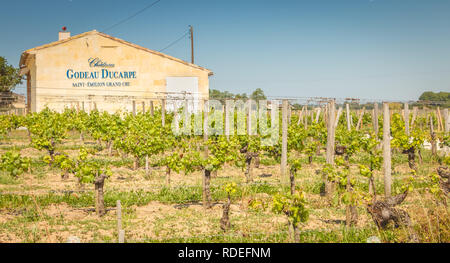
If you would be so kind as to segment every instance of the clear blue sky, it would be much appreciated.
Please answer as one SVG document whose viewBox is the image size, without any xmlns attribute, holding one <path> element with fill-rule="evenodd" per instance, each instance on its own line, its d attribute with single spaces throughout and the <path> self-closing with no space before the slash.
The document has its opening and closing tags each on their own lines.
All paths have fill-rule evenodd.
<svg viewBox="0 0 450 263">
<path fill-rule="evenodd" d="M 183 34 L 191 24 L 195 28 L 196 63 L 213 71 L 215 75 L 211 77 L 210 88 L 242 93 L 262 88 L 268 96 L 304 96 L 351 97 L 397 100 L 416 99 L 424 91 L 450 91 L 450 0 L 324 0 L 269 1 L 261 0 L 160 0 L 162 1 L 129 21 L 105 33 L 158 51 Z M 43 44 L 57 40 L 57 33 L 62 26 L 67 26 L 72 35 L 95 29 L 101 31 L 145 7 L 155 0 L 40 0 L 23 0 L 19 1 L 2 1 L 0 8 L 0 56 L 5 56 L 10 63 L 17 66 L 22 51 Z M 189 38 L 186 38 L 164 52 L 184 60 L 190 60 Z"/>
</svg>

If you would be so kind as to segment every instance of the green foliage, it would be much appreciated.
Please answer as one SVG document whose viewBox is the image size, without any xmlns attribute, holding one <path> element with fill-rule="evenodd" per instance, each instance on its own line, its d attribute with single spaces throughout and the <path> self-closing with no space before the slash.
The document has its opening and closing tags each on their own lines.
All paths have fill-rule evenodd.
<svg viewBox="0 0 450 263">
<path fill-rule="evenodd" d="M 17 85 L 22 83 L 22 76 L 19 75 L 20 69 L 8 64 L 7 60 L 4 57 L 0 56 L 0 91 L 3 92 L 7 92 L 12 90 Z"/>
<path fill-rule="evenodd" d="M 441 147 L 448 146 L 446 147 L 450 147 L 450 133 L 445 133 L 447 134 L 443 134 L 441 143 Z"/>
<path fill-rule="evenodd" d="M 54 151 L 57 144 L 61 143 L 64 138 L 66 138 L 68 129 L 68 122 L 64 115 L 46 108 L 38 113 L 33 113 L 25 120 L 27 127 L 31 134 L 32 138 L 32 144 L 36 149 L 40 150 L 44 149 L 48 151 L 51 157 L 53 157 Z"/>
<path fill-rule="evenodd" d="M 131 154 L 137 158 L 141 158 L 147 155 L 150 156 L 163 152 L 165 149 L 169 149 L 174 146 L 175 138 L 172 133 L 169 125 L 162 126 L 161 120 L 159 114 L 151 115 L 149 113 L 145 114 L 140 113 L 135 116 L 131 114 L 127 114 L 124 119 L 123 124 L 124 133 L 114 139 L 114 145 L 125 152 Z M 114 117 L 115 120 L 118 117 Z M 116 133 L 120 135 L 120 132 Z"/>
<path fill-rule="evenodd" d="M 383 158 L 382 157 L 382 151 L 378 147 L 379 143 L 374 132 L 369 133 L 371 134 L 367 134 L 361 137 L 360 142 L 361 150 L 369 154 L 363 157 L 361 161 L 364 162 L 360 166 L 361 175 L 369 177 L 373 175 L 373 170 L 380 170 Z M 371 172 L 367 174 L 366 168 Z"/>
<path fill-rule="evenodd" d="M 419 100 L 424 101 L 433 101 L 446 102 L 450 102 L 450 92 L 440 92 L 436 93 L 431 91 L 427 91 L 427 92 L 422 93 L 420 97 L 419 96 Z"/>
<path fill-rule="evenodd" d="M 291 223 L 296 226 L 307 221 L 309 217 L 309 211 L 306 206 L 307 204 L 303 192 L 297 192 L 293 195 L 287 194 L 276 194 L 273 198 L 272 208 L 275 213 L 281 214 L 285 214 L 288 218 Z"/>
<path fill-rule="evenodd" d="M 12 124 L 11 121 L 10 115 L 0 115 L 0 135 L 4 135 L 8 133 L 11 129 Z"/>
<path fill-rule="evenodd" d="M 247 100 L 248 98 L 247 94 L 246 93 L 238 94 L 234 94 L 227 91 L 224 91 L 224 92 L 214 89 L 210 89 L 209 92 L 209 98 L 223 101 L 229 99 L 240 99 Z"/>
<path fill-rule="evenodd" d="M 268 98 L 265 95 L 263 90 L 259 88 L 258 88 L 251 94 L 250 98 L 253 100 L 259 101 L 260 100 L 265 100 Z"/>
<path fill-rule="evenodd" d="M 208 157 L 203 161 L 203 167 L 208 170 L 213 171 L 219 170 L 222 166 L 224 164 L 228 162 L 235 161 L 237 158 L 237 143 L 238 143 L 236 139 L 231 140 L 227 140 L 226 136 L 213 136 L 215 137 L 210 137 L 207 143 L 209 151 Z"/>
<path fill-rule="evenodd" d="M 345 147 L 345 154 L 349 157 L 351 156 L 360 150 L 361 146 L 363 134 L 361 131 L 357 131 L 356 129 L 352 129 L 351 131 L 348 131 L 347 128 L 342 127 L 339 129 L 337 129 L 335 139 L 337 145 L 340 145 Z"/>
<path fill-rule="evenodd" d="M 294 150 L 300 153 L 301 152 L 306 148 L 306 138 L 310 135 L 309 131 L 305 130 L 302 126 L 294 124 L 290 124 L 288 128 L 288 148 L 292 150 Z M 293 123 L 295 122 L 290 122 Z"/>
<path fill-rule="evenodd" d="M 223 189 L 228 193 L 226 194 L 231 195 L 235 193 L 236 193 L 237 189 L 237 184 L 234 182 L 230 182 L 232 183 L 227 183 L 227 184 L 223 186 Z"/>
<path fill-rule="evenodd" d="M 260 211 L 264 211 L 267 209 L 268 205 L 268 203 L 264 200 L 261 198 L 252 198 L 248 203 L 248 207 L 250 210 L 255 212 Z"/>
<path fill-rule="evenodd" d="M 337 173 L 333 165 L 326 163 L 322 168 L 321 173 L 326 177 L 328 181 L 333 182 L 337 181 Z M 336 158 L 335 161 L 336 163 L 340 161 L 338 160 L 342 160 L 342 158 Z"/>
<path fill-rule="evenodd" d="M 450 155 L 448 155 L 443 158 L 443 163 L 448 166 L 450 166 Z"/>
<path fill-rule="evenodd" d="M 69 173 L 73 174 L 75 173 L 76 163 L 70 158 L 67 155 L 63 154 L 58 154 L 54 156 L 54 160 L 52 163 L 51 157 L 47 155 L 47 156 L 44 157 L 44 162 L 55 167 L 57 167 L 62 170 L 64 174 L 62 176 L 68 175 Z"/>
<path fill-rule="evenodd" d="M 9 151 L 7 152 L 1 156 L 0 161 L 0 169 L 8 174 L 13 177 L 16 178 L 23 173 L 29 170 L 31 166 L 31 159 L 27 157 L 21 157 L 20 153 L 18 152 Z"/>
<path fill-rule="evenodd" d="M 405 125 L 400 114 L 396 113 L 392 115 L 391 133 L 393 138 L 391 144 L 392 142 L 393 147 L 396 147 L 402 150 L 419 149 L 422 145 L 425 139 L 425 135 L 424 131 L 420 129 L 417 125 L 413 127 L 415 128 L 410 132 L 410 136 L 407 135 L 405 129 Z"/>
<path fill-rule="evenodd" d="M 92 137 L 96 140 L 101 140 L 105 142 L 110 143 L 124 134 L 124 126 L 123 121 L 118 113 L 110 114 L 107 112 L 92 111 L 89 115 L 89 117 L 87 120 L 87 128 Z M 84 129 L 82 120 L 77 121 L 78 126 L 77 128 L 82 131 Z M 82 115 L 81 118 L 86 117 Z"/>
<path fill-rule="evenodd" d="M 177 172 L 177 173 L 184 169 L 184 166 L 185 162 L 182 162 L 182 160 L 183 154 L 178 152 L 173 152 L 173 153 L 166 156 L 160 161 L 160 165 L 166 166 L 167 167 L 172 171 Z"/>
<path fill-rule="evenodd" d="M 0 135 L 4 135 L 11 131 L 16 129 L 23 125 L 25 122 L 25 118 L 24 116 L 14 115 L 0 115 Z"/>
<path fill-rule="evenodd" d="M 92 123 L 90 119 L 90 115 L 84 111 L 77 111 L 74 109 L 66 109 L 63 113 L 64 116 L 68 123 L 68 130 L 75 130 L 81 133 L 85 133 L 90 129 L 89 124 Z"/>
<path fill-rule="evenodd" d="M 86 149 L 82 148 L 80 150 L 75 169 L 75 176 L 79 178 L 80 183 L 94 183 L 96 177 L 105 174 L 108 178 L 111 174 L 111 170 L 103 167 L 101 163 L 88 157 L 88 153 Z"/>
<path fill-rule="evenodd" d="M 289 161 L 290 169 L 291 173 L 295 173 L 294 174 L 301 169 L 302 165 L 302 163 L 300 159 L 289 159 L 291 160 L 287 160 Z"/>
</svg>

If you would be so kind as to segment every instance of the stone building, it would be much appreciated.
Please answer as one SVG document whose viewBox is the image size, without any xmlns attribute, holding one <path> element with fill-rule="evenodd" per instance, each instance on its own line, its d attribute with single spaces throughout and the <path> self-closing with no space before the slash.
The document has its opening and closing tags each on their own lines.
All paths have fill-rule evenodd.
<svg viewBox="0 0 450 263">
<path fill-rule="evenodd" d="M 67 107 L 82 109 L 89 111 L 95 108 L 112 112 L 120 110 L 132 110 L 133 103 L 138 110 L 151 102 L 156 105 L 164 98 L 188 98 L 196 106 L 198 101 L 209 98 L 209 76 L 213 75 L 212 71 L 156 51 L 151 50 L 94 30 L 71 37 L 69 32 L 60 32 L 58 41 L 30 49 L 23 52 L 20 59 L 21 74 L 25 75 L 27 80 L 27 103 L 28 111 L 35 112 L 47 107 L 60 111 Z"/>
</svg>

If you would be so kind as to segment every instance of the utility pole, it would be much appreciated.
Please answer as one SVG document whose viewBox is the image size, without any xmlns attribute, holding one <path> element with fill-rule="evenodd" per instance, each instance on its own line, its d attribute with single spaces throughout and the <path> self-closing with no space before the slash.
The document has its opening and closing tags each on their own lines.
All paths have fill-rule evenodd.
<svg viewBox="0 0 450 263">
<path fill-rule="evenodd" d="M 191 63 L 194 64 L 194 39 L 193 30 L 193 26 L 190 26 L 190 30 L 191 46 Z"/>
</svg>

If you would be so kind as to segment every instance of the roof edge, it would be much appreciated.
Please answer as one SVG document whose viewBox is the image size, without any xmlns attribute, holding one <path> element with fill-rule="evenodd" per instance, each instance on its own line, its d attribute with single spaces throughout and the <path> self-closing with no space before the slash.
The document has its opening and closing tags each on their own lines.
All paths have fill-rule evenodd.
<svg viewBox="0 0 450 263">
<path fill-rule="evenodd" d="M 125 40 L 120 39 L 98 31 L 96 30 L 92 30 L 76 35 L 72 36 L 66 39 L 56 41 L 26 50 L 22 53 L 19 64 L 19 66 L 24 65 L 25 60 L 28 55 L 36 51 L 51 47 L 68 42 L 72 40 L 78 39 L 83 37 L 87 35 L 99 35 L 121 43 L 153 54 L 172 60 L 197 69 L 203 70 L 208 72 L 208 76 L 212 76 L 214 73 L 210 70 L 195 64 L 190 63 L 182 60 L 163 53 L 146 48 L 130 42 Z"/>
</svg>

